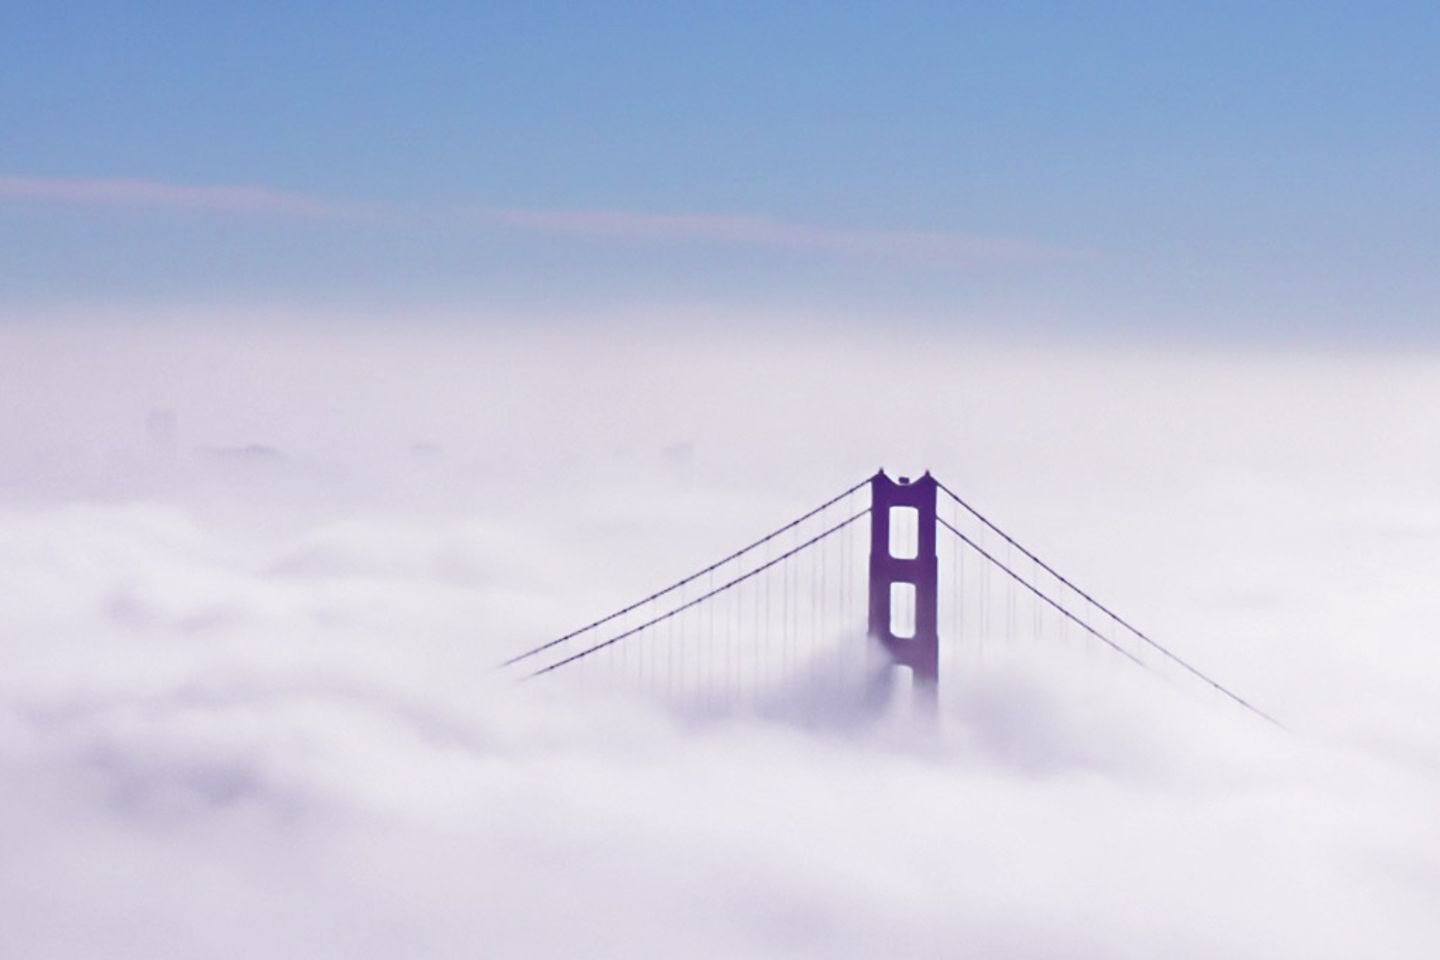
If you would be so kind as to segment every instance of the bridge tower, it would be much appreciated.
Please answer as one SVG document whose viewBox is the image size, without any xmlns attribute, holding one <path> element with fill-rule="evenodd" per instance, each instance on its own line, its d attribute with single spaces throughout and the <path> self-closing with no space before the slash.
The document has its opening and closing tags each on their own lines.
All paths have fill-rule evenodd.
<svg viewBox="0 0 1440 960">
<path fill-rule="evenodd" d="M 939 671 L 937 522 L 936 518 L 937 482 L 928 472 L 913 482 L 905 476 L 893 481 L 882 469 L 870 479 L 872 499 L 868 634 L 888 653 L 892 665 L 910 668 L 916 705 L 926 710 L 934 710 Z M 892 541 L 892 529 L 913 519 L 915 532 L 912 555 Z M 887 696 L 894 679 L 893 670 L 877 680 L 884 685 L 876 695 Z M 913 622 L 904 623 L 895 615 L 913 608 Z M 905 517 L 901 511 L 913 511 L 912 517 Z"/>
</svg>

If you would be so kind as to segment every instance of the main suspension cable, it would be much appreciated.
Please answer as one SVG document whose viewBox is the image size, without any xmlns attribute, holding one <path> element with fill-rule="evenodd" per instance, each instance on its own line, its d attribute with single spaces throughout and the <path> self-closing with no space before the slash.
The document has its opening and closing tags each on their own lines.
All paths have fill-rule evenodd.
<svg viewBox="0 0 1440 960">
<path fill-rule="evenodd" d="M 499 670 L 525 660 L 613 621 L 653 601 L 665 596 L 764 545 L 822 512 L 871 482 L 867 478 L 780 528 L 700 570 L 617 611 L 559 637 L 516 655 L 498 665 Z"/>
<path fill-rule="evenodd" d="M 997 534 L 1043 569 L 1113 620 L 1117 624 L 1197 678 L 1239 705 L 1281 729 L 1287 729 L 1279 721 L 1209 676 L 1134 626 L 1097 600 L 1017 541 L 987 518 L 944 484 L 937 480 L 937 487 L 988 528 Z M 1095 636 L 1099 636 L 1110 646 L 1125 653 L 1132 661 L 1136 659 L 1110 640 L 1102 636 L 1063 608 L 1045 599 Z M 938 521 L 968 543 L 975 544 L 942 518 Z M 1004 565 L 990 558 L 1003 569 Z"/>
<path fill-rule="evenodd" d="M 612 637 L 529 674 L 524 679 L 532 679 L 589 656 L 618 642 L 677 615 L 749 580 L 841 530 L 870 513 L 872 508 L 867 507 L 759 566 L 677 607 Z"/>
<path fill-rule="evenodd" d="M 1150 669 L 1146 664 L 1083 621 L 1028 581 L 1003 561 L 988 552 L 943 518 L 937 516 L 937 522 L 956 536 L 996 567 L 1005 573 L 1015 582 L 1027 589 L 1036 597 L 1046 603 L 1124 657 L 1144 669 Z"/>
</svg>

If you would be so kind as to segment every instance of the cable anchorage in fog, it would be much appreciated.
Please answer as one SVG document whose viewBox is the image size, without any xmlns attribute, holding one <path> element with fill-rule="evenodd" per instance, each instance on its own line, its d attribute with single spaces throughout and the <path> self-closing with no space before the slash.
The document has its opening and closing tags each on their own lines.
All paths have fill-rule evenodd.
<svg viewBox="0 0 1440 960">
<path fill-rule="evenodd" d="M 1037 565 L 1111 619 L 1116 624 L 1173 662 L 1241 707 L 1280 729 L 1286 729 L 1282 723 L 1145 634 L 1083 590 L 1005 532 L 944 484 L 937 480 L 937 487 L 980 522 Z M 1133 662 L 1149 670 L 1144 663 L 1046 595 L 941 517 L 937 521 L 986 559 L 1086 631 Z"/>
</svg>

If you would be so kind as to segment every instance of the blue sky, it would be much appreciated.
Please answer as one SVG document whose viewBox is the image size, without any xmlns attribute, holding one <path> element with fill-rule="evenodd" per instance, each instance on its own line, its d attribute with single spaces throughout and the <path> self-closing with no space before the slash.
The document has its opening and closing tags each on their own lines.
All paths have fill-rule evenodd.
<svg viewBox="0 0 1440 960">
<path fill-rule="evenodd" d="M 1078 332 L 1381 339 L 1426 336 L 1440 301 L 1440 123 L 1440 8 L 1427 4 L 1214 3 L 998 4 L 25 4 L 0 11 L 0 306 L 31 311 L 56 306 L 272 302 L 566 308 L 645 302 L 764 306 Z"/>
</svg>

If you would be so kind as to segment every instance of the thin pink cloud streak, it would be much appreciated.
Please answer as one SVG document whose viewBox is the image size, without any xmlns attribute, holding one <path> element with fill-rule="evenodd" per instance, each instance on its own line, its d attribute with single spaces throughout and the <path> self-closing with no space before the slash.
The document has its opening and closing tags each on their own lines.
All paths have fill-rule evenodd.
<svg viewBox="0 0 1440 960">
<path fill-rule="evenodd" d="M 537 210 L 533 209 L 429 209 L 354 203 L 265 187 L 241 185 L 189 185 L 137 179 L 59 179 L 0 175 L 0 200 L 92 206 L 106 206 L 316 219 L 380 218 L 411 226 L 463 221 L 562 236 L 645 243 L 709 243 L 818 252 L 837 255 L 929 262 L 969 263 L 1002 260 L 1021 261 L 1075 259 L 1084 253 L 1018 238 L 949 231 L 849 229 L 812 225 L 763 216 L 730 214 L 664 214 L 608 209 Z"/>
<path fill-rule="evenodd" d="M 351 216 L 357 212 L 356 207 L 302 194 L 252 186 L 198 186 L 132 179 L 64 179 L 0 176 L 0 198 L 30 201 L 87 205 L 130 206 L 246 214 L 277 215 L 310 218 L 331 218 Z"/>
<path fill-rule="evenodd" d="M 1075 256 L 1073 252 L 1020 239 L 945 231 L 873 230 L 822 227 L 759 216 L 716 214 L 680 215 L 642 213 L 618 210 L 565 210 L 545 211 L 508 209 L 494 212 L 500 222 L 519 228 L 573 236 L 659 242 L 709 242 L 820 251 L 850 255 L 936 260 L 1043 259 Z"/>
</svg>

